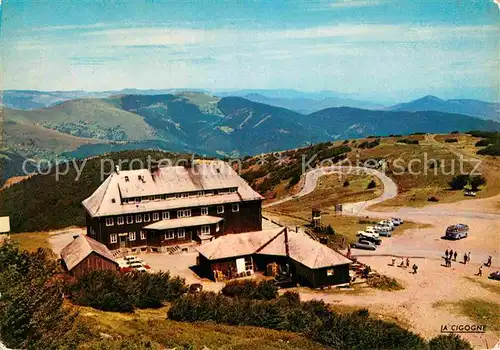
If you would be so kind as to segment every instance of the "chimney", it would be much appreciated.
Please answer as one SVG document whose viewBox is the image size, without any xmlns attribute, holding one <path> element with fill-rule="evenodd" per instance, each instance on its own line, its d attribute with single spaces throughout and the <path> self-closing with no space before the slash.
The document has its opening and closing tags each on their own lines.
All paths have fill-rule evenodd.
<svg viewBox="0 0 500 350">
<path fill-rule="evenodd" d="M 286 226 L 284 230 L 285 246 L 285 250 L 286 256 L 288 259 L 289 255 L 289 247 L 288 234 L 288 230 Z"/>
<path fill-rule="evenodd" d="M 150 170 L 151 174 L 152 174 L 156 173 L 159 169 L 159 165 L 157 161 L 152 161 L 150 164 Z"/>
</svg>

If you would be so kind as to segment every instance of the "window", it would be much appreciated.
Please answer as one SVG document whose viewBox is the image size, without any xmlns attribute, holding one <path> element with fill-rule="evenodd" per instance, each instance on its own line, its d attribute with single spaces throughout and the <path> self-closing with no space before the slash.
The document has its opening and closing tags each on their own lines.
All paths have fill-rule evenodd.
<svg viewBox="0 0 500 350">
<path fill-rule="evenodd" d="M 250 271 L 253 270 L 253 264 L 252 257 L 245 257 L 245 269 L 246 271 Z"/>
<path fill-rule="evenodd" d="M 132 224 L 133 222 L 133 217 L 132 215 L 128 215 L 126 218 L 127 225 L 128 224 Z"/>
<path fill-rule="evenodd" d="M 149 222 L 151 220 L 150 215 L 151 214 L 147 213 L 145 214 L 144 215 L 144 222 Z"/>
<path fill-rule="evenodd" d="M 129 232 L 129 241 L 135 241 L 136 239 L 136 232 Z"/>
<path fill-rule="evenodd" d="M 149 199 L 150 201 L 154 201 L 155 199 L 155 197 L 154 196 L 150 196 Z"/>
<path fill-rule="evenodd" d="M 185 238 L 185 230 L 184 228 L 180 228 L 177 230 L 178 238 Z"/>
<path fill-rule="evenodd" d="M 117 243 L 117 234 L 111 234 L 110 237 L 110 243 Z"/>
<path fill-rule="evenodd" d="M 125 176 L 125 182 L 129 182 L 129 177 L 127 176 Z"/>
<path fill-rule="evenodd" d="M 153 216 L 153 221 L 158 221 L 159 219 L 159 213 L 153 213 L 152 218 Z"/>
<path fill-rule="evenodd" d="M 219 205 L 218 207 L 217 205 L 217 213 L 219 214 L 224 213 L 224 207 L 223 205 Z"/>
<path fill-rule="evenodd" d="M 170 217 L 169 212 L 162 212 L 162 219 L 165 220 L 169 219 Z"/>
<path fill-rule="evenodd" d="M 327 269 L 327 276 L 333 276 L 334 274 L 334 269 Z"/>
<path fill-rule="evenodd" d="M 155 201 L 158 201 L 162 199 L 162 195 L 156 195 L 155 197 Z"/>
<path fill-rule="evenodd" d="M 137 214 L 135 218 L 136 223 L 141 223 L 142 221 L 142 216 L 141 214 Z"/>
<path fill-rule="evenodd" d="M 178 218 L 191 217 L 191 209 L 185 209 L 183 210 L 178 210 L 177 212 L 177 216 Z"/>
<path fill-rule="evenodd" d="M 106 226 L 112 226 L 114 225 L 114 221 L 113 218 L 106 218 Z"/>
<path fill-rule="evenodd" d="M 165 232 L 165 239 L 167 240 L 176 238 L 175 237 L 175 231 L 173 230 L 168 230 L 166 234 Z"/>
<path fill-rule="evenodd" d="M 210 234 L 210 227 L 207 225 L 203 225 L 205 226 L 201 226 L 201 234 Z"/>
<path fill-rule="evenodd" d="M 216 223 L 216 232 L 219 232 L 220 231 L 220 227 L 219 223 Z"/>
<path fill-rule="evenodd" d="M 214 195 L 214 191 L 205 191 L 204 195 L 205 194 L 207 196 L 213 196 Z"/>
<path fill-rule="evenodd" d="M 201 210 L 201 215 L 208 215 L 208 207 L 202 207 Z"/>
<path fill-rule="evenodd" d="M 122 216 L 118 217 L 117 218 L 117 224 L 119 225 L 123 225 L 124 223 L 124 217 Z"/>
<path fill-rule="evenodd" d="M 202 191 L 198 191 L 198 196 L 203 196 L 204 194 L 204 192 Z"/>
<path fill-rule="evenodd" d="M 123 203 L 126 204 L 130 203 L 129 202 L 129 199 L 125 198 L 124 200 L 123 198 Z"/>
<path fill-rule="evenodd" d="M 146 232 L 142 230 L 140 232 L 140 239 L 142 240 L 146 240 Z"/>
<path fill-rule="evenodd" d="M 240 204 L 236 203 L 232 205 L 232 211 L 235 212 L 239 212 L 239 205 Z"/>
<path fill-rule="evenodd" d="M 135 202 L 137 203 L 140 203 L 141 202 L 141 198 L 140 197 L 136 197 L 138 198 L 135 198 Z"/>
</svg>

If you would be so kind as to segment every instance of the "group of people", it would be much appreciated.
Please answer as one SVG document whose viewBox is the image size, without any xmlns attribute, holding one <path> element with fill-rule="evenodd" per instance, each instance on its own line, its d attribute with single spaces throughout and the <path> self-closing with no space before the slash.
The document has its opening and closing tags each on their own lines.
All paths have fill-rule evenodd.
<svg viewBox="0 0 500 350">
<path fill-rule="evenodd" d="M 457 261 L 458 252 L 456 251 L 446 249 L 445 254 L 445 266 L 447 267 L 451 267 L 451 261 Z M 463 259 L 463 263 L 466 264 L 469 262 L 470 262 L 470 257 L 471 253 L 469 251 L 468 255 L 467 253 L 464 253 Z"/>
<path fill-rule="evenodd" d="M 407 268 L 410 266 L 410 261 L 408 257 L 406 259 L 402 257 L 401 256 L 401 261 L 398 267 L 402 267 Z M 416 274 L 418 269 L 418 266 L 415 264 L 414 263 L 412 267 L 413 271 L 413 274 Z M 396 257 L 392 257 L 392 262 L 391 266 L 395 266 L 396 261 Z"/>
<path fill-rule="evenodd" d="M 456 261 L 458 253 L 457 251 L 449 250 L 447 249 L 445 252 L 445 266 L 447 267 L 451 267 L 451 260 Z M 463 264 L 465 265 L 471 261 L 471 252 L 467 252 L 469 253 L 464 253 L 463 260 Z M 493 257 L 489 256 L 487 262 L 483 265 L 489 267 L 490 267 L 492 263 L 492 258 Z M 482 268 L 483 266 L 480 266 L 478 272 L 474 275 L 478 276 L 482 276 Z"/>
</svg>

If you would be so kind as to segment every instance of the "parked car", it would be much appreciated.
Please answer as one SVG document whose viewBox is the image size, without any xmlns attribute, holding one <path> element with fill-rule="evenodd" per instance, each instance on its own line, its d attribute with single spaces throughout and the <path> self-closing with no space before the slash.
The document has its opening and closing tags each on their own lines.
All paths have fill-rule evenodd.
<svg viewBox="0 0 500 350">
<path fill-rule="evenodd" d="M 447 227 L 445 235 L 446 238 L 455 240 L 464 238 L 468 237 L 469 227 L 468 225 L 464 224 L 455 224 L 457 225 L 452 225 Z"/>
<path fill-rule="evenodd" d="M 369 227 L 368 227 L 363 231 L 366 233 L 372 234 L 373 236 L 378 237 L 379 235 L 378 231 L 373 228 Z"/>
<path fill-rule="evenodd" d="M 468 190 L 464 191 L 464 196 L 469 196 L 474 197 L 478 194 L 476 192 Z"/>
<path fill-rule="evenodd" d="M 133 262 L 129 264 L 129 267 L 136 269 L 142 268 L 145 269 L 143 263 L 141 262 Z"/>
<path fill-rule="evenodd" d="M 365 236 L 361 236 L 359 239 L 359 241 L 368 241 L 374 243 L 375 245 L 379 245 L 383 242 L 382 241 L 380 238 L 374 237 Z"/>
<path fill-rule="evenodd" d="M 395 226 L 393 222 L 389 220 L 384 220 L 379 222 L 380 225 L 385 225 L 390 227 L 392 231 L 393 231 Z"/>
<path fill-rule="evenodd" d="M 376 250 L 376 245 L 371 242 L 363 240 L 359 240 L 361 241 L 351 244 L 351 246 L 352 248 L 368 250 Z"/>
<path fill-rule="evenodd" d="M 390 237 L 392 236 L 392 232 L 389 230 L 380 230 L 379 232 L 379 236 L 384 237 Z"/>
<path fill-rule="evenodd" d="M 391 220 L 394 224 L 394 225 L 398 226 L 404 223 L 404 221 L 400 218 L 391 218 Z"/>
<path fill-rule="evenodd" d="M 500 269 L 499 271 L 493 272 L 489 275 L 489 278 L 496 280 L 500 280 Z"/>
<path fill-rule="evenodd" d="M 358 237 L 369 237 L 378 238 L 379 234 L 377 233 L 371 233 L 363 231 L 358 231 L 357 234 Z"/>
</svg>

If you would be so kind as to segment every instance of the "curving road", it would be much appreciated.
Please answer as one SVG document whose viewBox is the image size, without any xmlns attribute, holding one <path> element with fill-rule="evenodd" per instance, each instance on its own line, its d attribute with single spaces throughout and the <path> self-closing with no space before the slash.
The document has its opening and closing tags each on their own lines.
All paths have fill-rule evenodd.
<svg viewBox="0 0 500 350">
<path fill-rule="evenodd" d="M 353 166 L 329 166 L 331 167 L 316 168 L 306 173 L 303 186 L 301 190 L 298 194 L 281 199 L 263 206 L 263 208 L 267 208 L 281 204 L 294 199 L 302 197 L 314 191 L 317 186 L 318 181 L 321 176 L 337 173 L 351 174 L 356 173 L 366 173 L 378 177 L 381 181 L 384 187 L 383 194 L 375 199 L 354 203 L 343 204 L 343 210 L 356 214 L 362 211 L 363 209 L 375 204 L 379 203 L 397 196 L 397 186 L 393 180 L 383 173 L 375 169 Z"/>
</svg>

